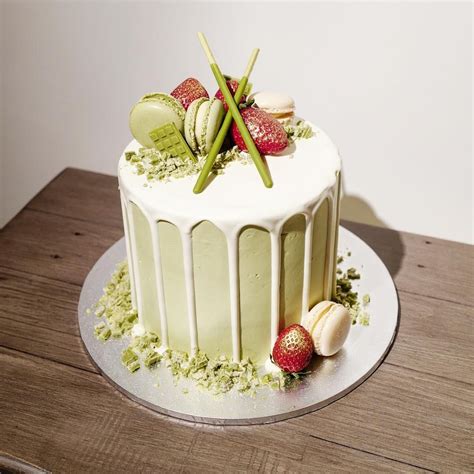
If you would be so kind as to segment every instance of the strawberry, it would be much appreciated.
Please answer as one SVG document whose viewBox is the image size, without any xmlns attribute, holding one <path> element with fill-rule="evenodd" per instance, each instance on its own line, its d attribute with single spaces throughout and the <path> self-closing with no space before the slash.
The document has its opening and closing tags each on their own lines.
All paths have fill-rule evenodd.
<svg viewBox="0 0 474 474">
<path fill-rule="evenodd" d="M 288 140 L 286 132 L 282 124 L 274 117 L 261 109 L 250 107 L 241 110 L 241 115 L 252 137 L 259 152 L 263 154 L 275 154 L 284 150 L 288 145 Z M 242 150 L 247 151 L 246 145 L 234 120 L 232 127 L 232 134 L 235 144 Z"/>
<path fill-rule="evenodd" d="M 233 79 L 226 82 L 228 88 L 232 95 L 233 96 L 234 96 L 237 90 L 239 83 L 235 80 Z M 223 103 L 225 111 L 227 112 L 228 108 L 228 106 L 220 89 L 215 93 L 215 97 L 216 97 Z M 243 95 L 239 103 L 242 103 L 246 101 L 246 97 L 247 96 Z"/>
<path fill-rule="evenodd" d="M 198 80 L 194 78 L 188 78 L 180 84 L 172 91 L 170 95 L 180 101 L 185 109 L 187 110 L 190 104 L 195 100 L 204 97 L 209 98 L 208 92 L 206 90 Z"/>
<path fill-rule="evenodd" d="M 300 372 L 307 367 L 312 357 L 314 347 L 312 337 L 304 327 L 298 324 L 292 324 L 281 332 L 278 337 L 273 348 L 272 354 L 273 362 L 285 372 L 292 373 Z"/>
</svg>

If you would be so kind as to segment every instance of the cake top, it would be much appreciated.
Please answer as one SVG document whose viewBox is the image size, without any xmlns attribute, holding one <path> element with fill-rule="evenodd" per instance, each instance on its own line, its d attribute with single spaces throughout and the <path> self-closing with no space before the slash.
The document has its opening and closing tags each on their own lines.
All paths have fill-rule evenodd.
<svg viewBox="0 0 474 474">
<path fill-rule="evenodd" d="M 243 152 L 237 153 L 238 157 L 226 166 L 223 174 L 215 177 L 200 194 L 193 194 L 193 188 L 199 167 L 195 167 L 194 174 L 179 178 L 171 178 L 167 181 L 149 180 L 144 169 L 137 168 L 136 163 L 126 157 L 126 152 L 138 152 L 140 145 L 136 140 L 132 141 L 121 156 L 119 164 L 119 175 L 120 187 L 126 189 L 127 195 L 153 219 L 167 220 L 186 229 L 190 229 L 199 222 L 206 220 L 210 221 L 223 230 L 238 230 L 244 225 L 252 224 L 269 229 L 273 229 L 295 214 L 309 212 L 326 191 L 336 183 L 336 172 L 340 170 L 341 163 L 337 150 L 327 135 L 321 130 L 310 124 L 314 135 L 307 139 L 297 140 L 277 156 L 267 156 L 266 161 L 274 184 L 272 188 L 265 188 L 248 154 Z"/>
</svg>

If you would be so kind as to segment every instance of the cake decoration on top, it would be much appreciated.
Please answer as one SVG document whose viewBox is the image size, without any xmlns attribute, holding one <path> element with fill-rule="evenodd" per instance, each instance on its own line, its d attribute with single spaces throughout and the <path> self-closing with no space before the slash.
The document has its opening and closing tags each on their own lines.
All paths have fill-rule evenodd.
<svg viewBox="0 0 474 474">
<path fill-rule="evenodd" d="M 199 176 L 193 190 L 197 194 L 203 191 L 209 175 L 215 169 L 214 164 L 221 151 L 226 152 L 234 143 L 241 151 L 249 153 L 265 185 L 270 188 L 273 184 L 268 163 L 262 159 L 262 155 L 276 155 L 280 153 L 297 138 L 308 138 L 312 135 L 311 126 L 290 123 L 295 110 L 293 99 L 285 94 L 264 91 L 256 93 L 249 97 L 251 86 L 248 80 L 259 53 L 257 48 L 252 53 L 245 71 L 240 80 L 222 74 L 203 34 L 198 35 L 219 88 L 211 100 L 207 91 L 198 79 L 190 77 L 181 82 L 170 94 L 159 92 L 147 94 L 131 109 L 129 121 L 132 135 L 146 149 L 159 149 L 165 159 L 169 157 L 196 160 L 194 154 L 198 155 L 197 160 L 204 162 L 199 168 Z M 170 137 L 160 136 L 166 132 Z"/>
</svg>

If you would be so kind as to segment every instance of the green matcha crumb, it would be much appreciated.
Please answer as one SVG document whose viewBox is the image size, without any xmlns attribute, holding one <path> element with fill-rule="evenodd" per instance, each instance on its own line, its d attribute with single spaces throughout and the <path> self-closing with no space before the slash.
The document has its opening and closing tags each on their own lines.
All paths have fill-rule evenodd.
<svg viewBox="0 0 474 474">
<path fill-rule="evenodd" d="M 352 267 L 347 270 L 347 278 L 352 279 L 350 280 L 360 279 L 360 275 L 355 268 Z"/>
<path fill-rule="evenodd" d="M 362 301 L 365 306 L 366 305 L 370 303 L 370 296 L 369 294 L 365 294 L 364 296 L 363 294 Z"/>
<path fill-rule="evenodd" d="M 290 122 L 283 125 L 285 130 L 290 144 L 294 142 L 299 139 L 307 139 L 313 137 L 314 133 L 311 127 L 308 123 L 303 120 L 298 120 L 295 125 Z"/>
<path fill-rule="evenodd" d="M 358 323 L 363 326 L 369 326 L 370 322 L 370 317 L 368 313 L 364 312 L 362 312 L 358 317 Z"/>
<path fill-rule="evenodd" d="M 127 161 L 129 161 L 133 158 L 132 157 L 136 156 L 136 152 L 132 151 L 129 151 L 125 152 L 125 157 Z"/>
<path fill-rule="evenodd" d="M 134 372 L 140 368 L 140 363 L 137 356 L 130 347 L 129 347 L 122 351 L 121 359 L 122 363 L 126 366 L 129 371 L 133 373 Z"/>
<path fill-rule="evenodd" d="M 144 355 L 144 363 L 145 367 L 149 368 L 153 367 L 159 363 L 161 361 L 162 357 L 160 354 L 152 350 L 148 350 Z"/>
<path fill-rule="evenodd" d="M 100 341 L 105 341 L 109 339 L 111 335 L 111 331 L 109 327 L 103 322 L 101 322 L 94 327 L 94 333 L 97 339 L 102 340 Z"/>
</svg>

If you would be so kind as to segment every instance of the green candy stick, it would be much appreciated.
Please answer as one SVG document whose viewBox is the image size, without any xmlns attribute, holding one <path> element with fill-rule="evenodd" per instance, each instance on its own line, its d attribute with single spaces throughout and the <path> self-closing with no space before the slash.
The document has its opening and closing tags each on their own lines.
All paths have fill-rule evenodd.
<svg viewBox="0 0 474 474">
<path fill-rule="evenodd" d="M 222 146 L 232 121 L 232 113 L 228 109 L 224 120 L 207 157 L 193 190 L 197 194 L 201 192 L 209 175 Z M 236 104 L 239 104 L 240 100 L 244 93 L 247 86 L 248 80 L 258 55 L 260 49 L 254 49 L 244 74 L 240 80 L 238 87 L 233 99 Z"/>
<path fill-rule="evenodd" d="M 199 39 L 208 59 L 212 71 L 215 77 L 221 91 L 228 106 L 232 116 L 241 134 L 248 151 L 266 187 L 272 187 L 273 183 L 268 171 L 242 118 L 232 95 L 227 86 L 226 81 L 216 62 L 205 37 L 202 33 L 198 33 Z"/>
</svg>

